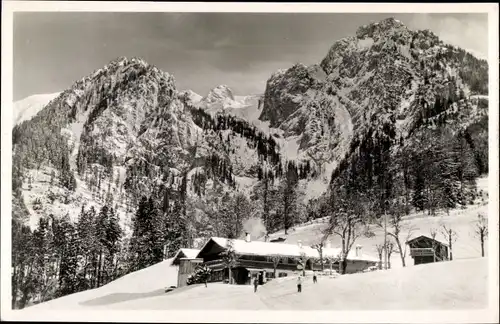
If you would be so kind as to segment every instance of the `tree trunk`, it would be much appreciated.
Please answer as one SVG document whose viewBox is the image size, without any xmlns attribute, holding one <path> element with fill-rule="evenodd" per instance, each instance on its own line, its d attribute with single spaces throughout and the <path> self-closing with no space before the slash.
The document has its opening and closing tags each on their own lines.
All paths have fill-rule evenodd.
<svg viewBox="0 0 500 324">
<path fill-rule="evenodd" d="M 87 273 L 87 266 L 88 258 L 86 254 L 85 256 L 84 268 L 83 277 L 85 286 L 84 289 L 88 288 L 87 287 L 86 281 Z"/>
<path fill-rule="evenodd" d="M 400 242 L 398 237 L 396 237 L 395 240 L 398 247 L 398 248 L 402 263 L 403 268 L 404 267 L 406 266 L 405 261 L 405 256 L 402 249 L 401 242 Z"/>
<path fill-rule="evenodd" d="M 480 235 L 481 245 L 481 256 L 483 257 L 485 256 L 484 249 L 484 233 L 482 230 Z"/>
<path fill-rule="evenodd" d="M 344 274 L 346 273 L 347 263 L 347 259 L 345 258 L 341 258 L 343 259 L 339 260 L 339 272 L 340 274 Z"/>
<path fill-rule="evenodd" d="M 342 263 L 342 274 L 346 274 L 347 264 L 347 259 L 344 259 Z"/>
<path fill-rule="evenodd" d="M 97 280 L 99 272 L 98 259 L 98 257 L 96 253 L 93 258 L 94 271 L 93 282 L 93 288 L 96 288 L 97 286 Z"/>
<path fill-rule="evenodd" d="M 231 284 L 232 284 L 232 270 L 230 266 L 228 269 L 229 270 L 228 273 L 229 278 L 228 279 L 228 283 Z"/>
<path fill-rule="evenodd" d="M 16 309 L 15 308 L 17 297 L 17 287 L 18 277 L 17 266 L 14 266 L 14 272 L 12 276 L 12 309 Z M 15 259 L 13 261 L 14 265 L 15 263 Z"/>
<path fill-rule="evenodd" d="M 450 257 L 450 261 L 454 260 L 453 259 L 452 246 L 452 238 L 450 234 L 449 239 L 449 243 Z"/>
</svg>

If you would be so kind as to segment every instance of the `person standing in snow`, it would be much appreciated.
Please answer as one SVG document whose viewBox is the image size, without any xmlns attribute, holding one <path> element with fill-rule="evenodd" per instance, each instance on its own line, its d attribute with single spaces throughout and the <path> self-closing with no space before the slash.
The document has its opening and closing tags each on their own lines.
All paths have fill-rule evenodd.
<svg viewBox="0 0 500 324">
<path fill-rule="evenodd" d="M 297 280 L 297 284 L 298 292 L 301 293 L 302 289 L 302 278 L 299 274 L 299 276 Z"/>
<path fill-rule="evenodd" d="M 258 277 L 255 277 L 253 282 L 254 286 L 254 294 L 257 290 L 258 286 L 259 283 L 258 282 Z"/>
<path fill-rule="evenodd" d="M 313 283 L 317 283 L 317 276 L 315 272 L 314 271 L 313 278 Z"/>
</svg>

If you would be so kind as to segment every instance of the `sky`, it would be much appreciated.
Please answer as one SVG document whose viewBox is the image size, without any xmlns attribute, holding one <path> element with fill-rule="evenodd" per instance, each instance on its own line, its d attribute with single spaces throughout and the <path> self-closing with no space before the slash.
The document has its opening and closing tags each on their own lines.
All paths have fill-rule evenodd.
<svg viewBox="0 0 500 324">
<path fill-rule="evenodd" d="M 308 65 L 319 63 L 336 40 L 349 36 L 354 36 L 358 27 L 390 17 L 398 19 L 411 29 L 430 29 L 445 42 L 462 47 L 483 58 L 488 56 L 488 23 L 486 14 L 433 14 L 305 13 L 147 13 L 19 12 L 14 14 L 14 36 L 13 46 L 14 66 L 14 101 L 36 94 L 59 92 L 70 87 L 73 83 L 120 56 L 140 57 L 161 69 L 174 75 L 178 90 L 190 89 L 204 96 L 217 85 L 227 84 L 235 95 L 259 94 L 264 92 L 267 79 L 278 69 L 287 69 L 297 62 Z"/>
</svg>

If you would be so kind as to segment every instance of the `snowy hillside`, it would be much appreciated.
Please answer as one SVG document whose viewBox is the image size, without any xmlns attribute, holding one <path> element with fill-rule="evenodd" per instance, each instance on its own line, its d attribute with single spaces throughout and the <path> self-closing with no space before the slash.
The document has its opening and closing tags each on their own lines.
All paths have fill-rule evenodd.
<svg viewBox="0 0 500 324">
<path fill-rule="evenodd" d="M 29 120 L 33 117 L 42 109 L 52 100 L 58 96 L 60 92 L 55 93 L 47 94 L 41 94 L 33 95 L 18 101 L 14 102 L 13 111 L 13 126 L 27 120 Z"/>
<path fill-rule="evenodd" d="M 134 287 L 152 280 L 144 272 L 135 276 L 134 281 L 123 278 L 122 287 L 104 292 L 105 286 L 99 289 L 69 296 L 22 310 L 24 314 L 48 310 L 67 310 L 71 309 L 86 310 L 114 309 L 125 310 L 204 310 L 342 310 L 427 310 L 436 309 L 443 310 L 484 308 L 488 303 L 487 270 L 487 258 L 474 258 L 433 264 L 421 265 L 417 267 L 342 276 L 335 279 L 327 277 L 319 277 L 319 284 L 313 284 L 310 277 L 304 281 L 302 294 L 297 294 L 294 277 L 272 281 L 263 286 L 254 294 L 250 285 L 227 285 L 220 283 L 209 284 L 207 288 L 202 285 L 188 286 L 169 293 L 162 292 L 159 283 L 156 288 L 146 293 L 135 293 Z"/>
<path fill-rule="evenodd" d="M 131 273 L 100 288 L 87 291 L 60 298 L 28 308 L 24 311 L 30 311 L 65 309 L 98 309 L 102 307 L 117 309 L 205 309 L 208 302 L 215 309 L 245 309 L 249 310 L 262 309 L 299 309 L 303 310 L 326 309 L 352 310 L 357 309 L 369 310 L 478 308 L 484 307 L 487 299 L 488 258 L 480 258 L 479 239 L 473 235 L 474 223 L 479 212 L 487 213 L 488 205 L 472 206 L 463 210 L 452 210 L 449 215 L 439 215 L 435 217 L 419 214 L 412 214 L 405 219 L 405 226 L 416 228 L 413 237 L 420 235 L 429 235 L 429 230 L 445 224 L 458 232 L 458 238 L 453 247 L 454 261 L 414 266 L 411 257 L 407 256 L 407 268 L 402 268 L 399 254 L 393 254 L 391 258 L 391 270 L 369 273 L 346 275 L 335 279 L 320 277 L 320 285 L 313 285 L 308 277 L 305 282 L 303 295 L 296 295 L 293 277 L 276 280 L 261 287 L 257 295 L 250 293 L 250 286 L 233 286 L 216 283 L 209 284 L 208 289 L 201 285 L 188 286 L 167 294 L 164 293 L 164 287 L 177 284 L 177 267 L 170 265 L 172 258 L 142 270 Z M 325 225 L 321 223 L 299 226 L 287 236 L 280 232 L 272 234 L 270 238 L 287 237 L 285 243 L 297 243 L 299 239 L 306 245 L 317 243 L 318 229 Z M 360 239 L 355 243 L 363 246 L 363 253 L 376 255 L 375 244 L 379 244 L 383 238 L 383 232 L 379 229 L 375 231 L 375 237 L 370 239 Z M 479 182 L 479 188 L 487 192 L 488 178 L 482 178 Z M 327 291 L 336 291 L 335 296 L 343 295 L 341 299 L 332 297 Z M 331 238 L 332 246 L 338 246 L 338 240 Z M 439 234 L 437 240 L 446 241 Z M 360 293 L 369 290 L 370 294 Z"/>
<path fill-rule="evenodd" d="M 72 309 L 85 308 L 89 306 L 95 306 L 105 302 L 113 303 L 135 299 L 164 295 L 165 288 L 177 285 L 178 266 L 171 265 L 173 258 L 171 258 L 149 267 L 129 274 L 99 288 L 89 290 L 52 300 L 48 302 L 30 307 L 28 310 L 57 309 L 65 308 L 66 309 Z"/>
<path fill-rule="evenodd" d="M 477 220 L 478 214 L 488 215 L 488 178 L 485 177 L 478 180 L 478 189 L 484 192 L 484 202 L 478 201 L 476 205 L 471 205 L 464 209 L 455 209 L 450 211 L 449 215 L 443 211 L 434 216 L 430 216 L 425 213 L 413 213 L 403 218 L 401 236 L 403 243 L 407 239 L 409 230 L 411 230 L 411 235 L 408 239 L 414 238 L 420 235 L 424 235 L 429 237 L 432 229 L 436 229 L 438 232 L 436 239 L 447 244 L 447 238 L 442 232 L 443 225 L 453 229 L 457 234 L 457 239 L 453 246 L 453 259 L 462 259 L 475 258 L 481 256 L 481 248 L 479 238 L 474 233 Z M 324 218 L 293 228 L 286 236 L 282 230 L 268 236 L 270 240 L 281 237 L 286 239 L 285 243 L 296 243 L 299 241 L 306 245 L 318 244 L 322 236 L 322 232 L 327 225 L 328 219 Z M 383 228 L 376 225 L 371 225 L 371 229 L 375 236 L 369 238 L 361 236 L 356 242 L 367 254 L 377 256 L 377 250 L 376 245 L 383 244 Z M 401 257 L 398 253 L 393 253 L 390 260 L 392 268 L 398 268 L 402 267 Z M 332 246 L 341 246 L 340 236 L 332 235 L 328 238 Z M 413 260 L 409 254 L 409 248 L 405 260 L 407 266 L 413 266 Z M 488 256 L 488 244 L 485 244 L 485 252 Z M 392 230 L 389 225 L 388 231 Z"/>
</svg>

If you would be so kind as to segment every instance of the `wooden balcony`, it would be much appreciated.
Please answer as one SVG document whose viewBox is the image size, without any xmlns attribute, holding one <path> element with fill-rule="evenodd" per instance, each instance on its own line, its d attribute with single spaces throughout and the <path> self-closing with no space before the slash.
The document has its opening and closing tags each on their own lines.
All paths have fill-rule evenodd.
<svg viewBox="0 0 500 324">
<path fill-rule="evenodd" d="M 273 269 L 273 262 L 254 260 L 238 259 L 234 267 L 256 268 L 259 269 Z M 220 269 L 225 267 L 222 259 L 218 259 L 216 260 L 208 261 L 203 264 L 208 267 L 214 269 Z M 291 270 L 289 271 L 297 270 L 297 265 L 294 263 L 281 263 L 277 265 L 277 269 L 284 270 Z"/>
<path fill-rule="evenodd" d="M 410 253 L 412 257 L 419 256 L 434 256 L 434 252 L 435 253 L 433 248 L 411 248 L 410 251 Z"/>
</svg>

